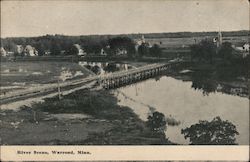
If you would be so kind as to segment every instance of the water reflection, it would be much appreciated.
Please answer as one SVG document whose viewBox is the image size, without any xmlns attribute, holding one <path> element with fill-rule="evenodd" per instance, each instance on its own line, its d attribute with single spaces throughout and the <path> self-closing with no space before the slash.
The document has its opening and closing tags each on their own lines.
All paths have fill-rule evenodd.
<svg viewBox="0 0 250 162">
<path fill-rule="evenodd" d="M 236 142 L 240 144 L 249 144 L 249 100 L 242 97 L 224 94 L 216 90 L 215 85 L 204 86 L 206 82 L 205 78 L 204 80 L 192 83 L 191 81 L 184 82 L 167 76 L 163 76 L 157 81 L 154 79 L 150 79 L 146 81 L 138 83 L 132 86 L 123 87 L 113 91 L 113 93 L 117 96 L 120 105 L 128 106 L 132 108 L 135 113 L 139 115 L 142 120 L 147 120 L 148 113 L 151 106 L 152 107 L 162 113 L 167 117 L 171 117 L 180 122 L 179 125 L 173 126 L 169 125 L 166 132 L 166 136 L 172 141 L 181 144 L 188 144 L 188 142 L 181 133 L 181 129 L 184 129 L 194 124 L 199 122 L 199 120 L 204 120 L 211 121 L 214 117 L 219 116 L 224 120 L 227 120 L 233 123 L 237 128 L 239 134 L 236 138 Z M 215 92 L 205 96 L 203 91 L 198 91 L 191 87 L 199 87 L 203 90 L 204 89 L 208 92 Z"/>
<path fill-rule="evenodd" d="M 210 93 L 215 92 L 217 91 L 218 83 L 210 79 L 211 77 L 211 72 L 207 71 L 206 72 L 202 71 L 195 71 L 197 72 L 193 72 L 191 76 L 192 83 L 191 87 L 195 89 L 196 90 L 201 90 L 203 93 L 203 95 L 208 95 Z"/>
<path fill-rule="evenodd" d="M 127 70 L 132 68 L 133 67 L 127 64 L 111 62 L 79 62 L 79 65 L 83 66 L 95 73 L 95 74 L 100 75 L 106 74 L 109 73 L 123 70 Z"/>
<path fill-rule="evenodd" d="M 180 73 L 179 79 L 183 80 L 187 80 L 192 82 L 191 87 L 192 88 L 194 89 L 202 92 L 204 96 L 208 96 L 211 93 L 221 92 L 224 93 L 239 96 L 244 97 L 248 97 L 248 89 L 247 84 L 242 81 L 238 81 L 237 83 L 237 80 L 233 81 L 220 81 L 214 78 L 213 79 L 214 72 L 212 71 L 206 70 L 200 70 L 202 71 L 196 70 L 198 71 L 194 71 L 187 73 L 189 74 L 184 74 Z M 190 79 L 185 79 L 188 78 Z"/>
</svg>

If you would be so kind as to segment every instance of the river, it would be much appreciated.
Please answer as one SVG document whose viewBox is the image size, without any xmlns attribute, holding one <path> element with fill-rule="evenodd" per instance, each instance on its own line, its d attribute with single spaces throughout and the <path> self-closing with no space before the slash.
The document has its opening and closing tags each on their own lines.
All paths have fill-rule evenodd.
<svg viewBox="0 0 250 162">
<path fill-rule="evenodd" d="M 170 141 L 180 144 L 188 144 L 189 142 L 181 133 L 181 129 L 189 127 L 193 124 L 197 123 L 201 120 L 206 120 L 211 121 L 215 116 L 220 116 L 222 120 L 227 120 L 233 123 L 236 127 L 239 133 L 236 137 L 236 142 L 241 145 L 249 145 L 249 102 L 248 98 L 241 97 L 222 93 L 220 92 L 210 93 L 206 96 L 202 91 L 191 88 L 193 82 L 189 81 L 185 82 L 167 76 L 163 76 L 157 79 L 151 79 L 132 85 L 113 90 L 114 95 L 117 96 L 120 105 L 131 107 L 134 111 L 141 119 L 146 120 L 151 106 L 163 114 L 168 118 L 172 118 L 181 123 L 178 125 L 172 126 L 168 125 L 166 132 L 166 135 Z"/>
</svg>

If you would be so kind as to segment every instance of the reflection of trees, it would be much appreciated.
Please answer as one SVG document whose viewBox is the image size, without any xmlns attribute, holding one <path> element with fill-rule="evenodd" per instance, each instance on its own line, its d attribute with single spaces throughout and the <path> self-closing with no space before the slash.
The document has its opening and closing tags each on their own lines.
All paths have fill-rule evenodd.
<svg viewBox="0 0 250 162">
<path fill-rule="evenodd" d="M 204 72 L 202 71 L 197 71 L 193 73 L 191 77 L 192 77 L 192 85 L 191 87 L 195 89 L 202 90 L 204 95 L 207 95 L 212 92 L 215 92 L 217 89 L 218 84 L 214 81 L 210 80 L 211 76 L 209 71 Z"/>
<path fill-rule="evenodd" d="M 120 69 L 116 66 L 117 65 L 113 63 L 109 63 L 105 68 L 104 66 L 104 70 L 107 72 L 112 72 L 117 71 Z"/>
<path fill-rule="evenodd" d="M 161 76 L 157 76 L 153 79 L 155 79 L 155 81 L 159 81 L 161 78 Z"/>
<path fill-rule="evenodd" d="M 90 69 L 96 74 L 100 74 L 101 68 L 98 66 L 96 65 Z"/>
<path fill-rule="evenodd" d="M 97 65 L 93 66 L 89 65 L 85 65 L 86 68 L 90 70 L 96 74 L 100 74 L 101 70 L 102 69 L 98 66 Z"/>
<path fill-rule="evenodd" d="M 196 145 L 202 144 L 213 145 L 234 145 L 236 140 L 235 136 L 239 134 L 237 130 L 235 125 L 228 121 L 224 121 L 219 117 L 215 117 L 211 122 L 205 121 L 199 121 L 199 123 L 192 125 L 188 128 L 182 129 L 180 133 L 184 134 L 185 139 L 189 137 L 191 144 Z"/>
</svg>

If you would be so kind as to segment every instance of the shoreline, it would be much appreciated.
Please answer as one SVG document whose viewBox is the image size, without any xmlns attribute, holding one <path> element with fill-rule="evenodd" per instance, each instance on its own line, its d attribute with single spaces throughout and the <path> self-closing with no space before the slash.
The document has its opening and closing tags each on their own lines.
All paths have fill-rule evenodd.
<svg viewBox="0 0 250 162">
<path fill-rule="evenodd" d="M 152 132 L 140 118 L 135 114 L 131 108 L 123 106 L 119 106 L 117 103 L 117 99 L 108 92 L 102 90 L 96 91 L 80 90 L 70 94 L 66 95 L 63 100 L 58 101 L 58 98 L 48 98 L 42 103 L 38 103 L 34 104 L 30 107 L 24 106 L 17 112 L 9 110 L 0 110 L 1 122 L 0 121 L 1 129 L 1 144 L 5 145 L 73 145 L 81 144 L 88 145 L 148 145 L 173 144 L 162 134 Z M 66 114 L 75 114 L 75 118 L 69 118 Z"/>
</svg>

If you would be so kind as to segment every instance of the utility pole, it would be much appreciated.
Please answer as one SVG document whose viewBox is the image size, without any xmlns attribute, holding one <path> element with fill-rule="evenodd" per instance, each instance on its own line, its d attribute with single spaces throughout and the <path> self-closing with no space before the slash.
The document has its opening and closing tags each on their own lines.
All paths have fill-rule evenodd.
<svg viewBox="0 0 250 162">
<path fill-rule="evenodd" d="M 60 84 L 60 80 L 58 78 L 58 97 L 60 101 L 62 99 L 61 92 Z"/>
</svg>

